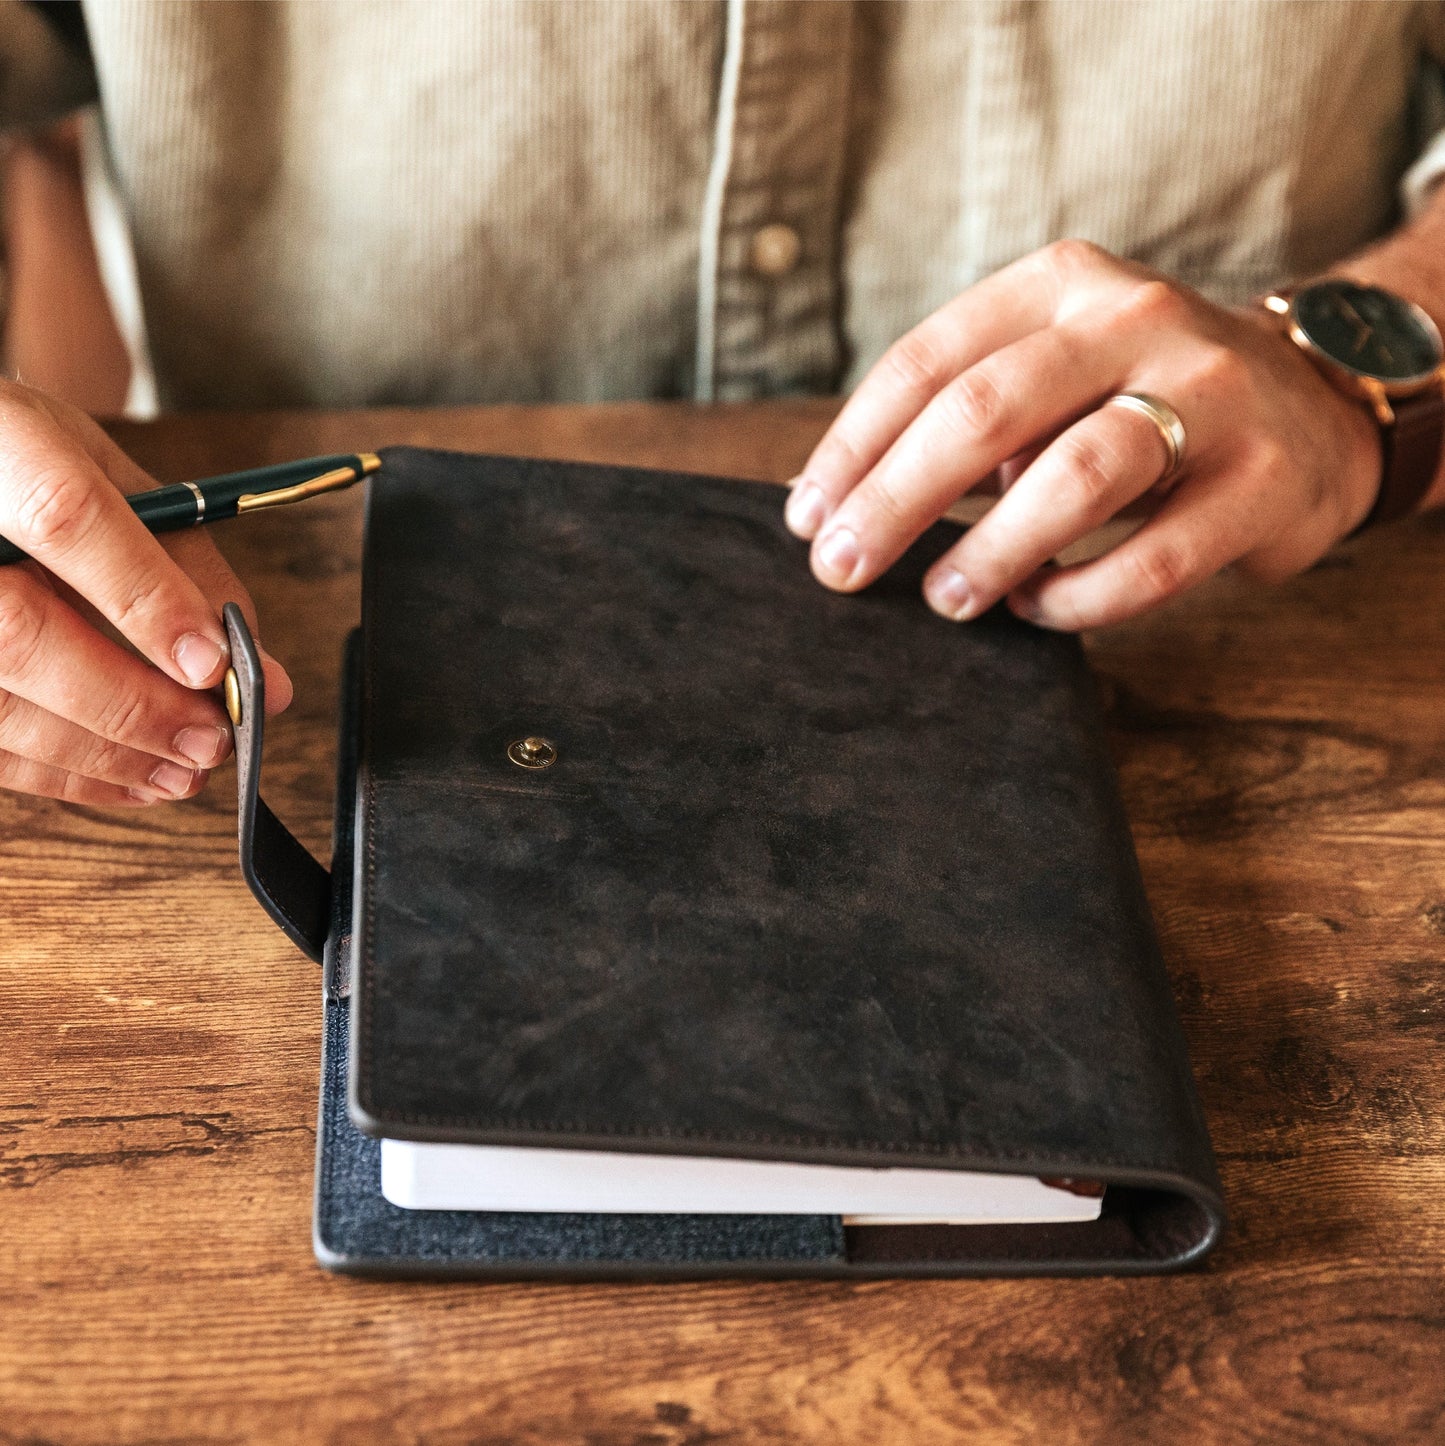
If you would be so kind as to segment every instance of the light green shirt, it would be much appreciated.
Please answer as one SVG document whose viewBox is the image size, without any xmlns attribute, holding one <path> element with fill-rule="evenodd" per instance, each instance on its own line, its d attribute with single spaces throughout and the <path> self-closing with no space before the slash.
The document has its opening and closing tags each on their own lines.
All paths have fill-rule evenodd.
<svg viewBox="0 0 1445 1446">
<path fill-rule="evenodd" d="M 1322 266 L 1397 223 L 1404 195 L 1417 196 L 1445 163 L 1418 81 L 1422 59 L 1443 49 L 1440 4 L 1009 0 L 902 5 L 781 0 L 478 3 L 474 0 L 311 0 L 307 3 L 178 4 L 167 0 L 93 0 L 86 8 L 104 124 L 131 228 L 161 401 L 171 407 L 362 404 L 644 397 L 742 398 L 851 387 L 891 340 L 974 280 L 1055 237 L 1085 236 L 1231 302 Z M 0 0 L 0 118 L 19 124 L 76 99 L 84 85 L 44 47 L 44 26 L 12 0 Z"/>
</svg>

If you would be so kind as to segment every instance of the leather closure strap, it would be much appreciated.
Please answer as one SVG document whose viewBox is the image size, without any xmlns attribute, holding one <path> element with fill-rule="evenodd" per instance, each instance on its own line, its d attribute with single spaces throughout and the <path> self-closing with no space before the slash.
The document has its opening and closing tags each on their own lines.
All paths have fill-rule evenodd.
<svg viewBox="0 0 1445 1446">
<path fill-rule="evenodd" d="M 332 883 L 330 873 L 314 859 L 260 797 L 259 788 L 264 729 L 264 676 L 258 651 L 239 605 L 227 602 L 222 611 L 229 638 L 235 687 L 227 686 L 228 706 L 232 711 L 238 786 L 238 836 L 241 871 L 250 889 L 272 919 L 313 961 L 321 962 L 330 923 Z"/>
</svg>

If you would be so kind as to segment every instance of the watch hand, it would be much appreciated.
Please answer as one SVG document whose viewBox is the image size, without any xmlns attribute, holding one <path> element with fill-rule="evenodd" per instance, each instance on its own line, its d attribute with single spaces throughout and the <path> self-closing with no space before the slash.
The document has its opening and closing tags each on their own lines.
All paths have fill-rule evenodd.
<svg viewBox="0 0 1445 1446">
<path fill-rule="evenodd" d="M 1365 321 L 1349 300 L 1342 296 L 1336 296 L 1334 300 L 1337 311 L 1343 317 L 1354 323 L 1356 334 L 1352 351 L 1359 354 L 1372 333 L 1372 326 Z"/>
</svg>

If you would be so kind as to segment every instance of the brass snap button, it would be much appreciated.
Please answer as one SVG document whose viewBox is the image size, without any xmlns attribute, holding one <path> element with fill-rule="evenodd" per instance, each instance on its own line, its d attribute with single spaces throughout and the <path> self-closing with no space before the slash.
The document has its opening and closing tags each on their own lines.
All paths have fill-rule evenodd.
<svg viewBox="0 0 1445 1446">
<path fill-rule="evenodd" d="M 227 669 L 224 678 L 224 699 L 227 712 L 234 726 L 240 726 L 242 711 L 241 692 L 238 677 L 233 666 Z"/>
<path fill-rule="evenodd" d="M 530 736 L 510 743 L 507 750 L 508 757 L 517 766 L 529 769 L 544 769 L 550 767 L 557 760 L 557 749 L 548 739 L 538 736 Z"/>
</svg>

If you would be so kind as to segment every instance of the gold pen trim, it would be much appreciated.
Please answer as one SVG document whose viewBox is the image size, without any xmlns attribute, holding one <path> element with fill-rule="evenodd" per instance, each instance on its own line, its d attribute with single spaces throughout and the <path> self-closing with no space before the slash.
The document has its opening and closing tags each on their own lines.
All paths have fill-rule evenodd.
<svg viewBox="0 0 1445 1446">
<path fill-rule="evenodd" d="M 238 514 L 273 506 L 284 505 L 326 492 L 345 489 L 381 467 L 380 457 L 373 453 L 357 454 L 362 467 L 359 473 L 354 467 L 339 468 L 290 487 L 262 493 L 246 493 L 237 498 L 236 509 Z"/>
</svg>

